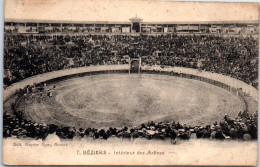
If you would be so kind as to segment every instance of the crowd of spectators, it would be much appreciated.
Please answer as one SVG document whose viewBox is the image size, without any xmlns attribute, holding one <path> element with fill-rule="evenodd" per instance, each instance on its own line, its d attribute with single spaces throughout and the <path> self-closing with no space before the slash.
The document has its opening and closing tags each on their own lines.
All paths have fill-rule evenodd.
<svg viewBox="0 0 260 167">
<path fill-rule="evenodd" d="M 258 83 L 258 40 L 248 36 L 244 37 L 204 35 L 188 35 L 184 36 L 170 35 L 158 35 L 154 36 L 144 35 L 135 36 L 127 35 L 97 35 L 75 36 L 52 36 L 44 35 L 40 36 L 26 35 L 11 35 L 5 36 L 4 59 L 4 83 L 5 87 L 13 83 L 28 77 L 52 71 L 85 66 L 111 64 L 128 64 L 126 56 L 135 57 L 142 57 L 142 64 L 151 65 L 164 65 L 177 66 L 200 69 L 230 76 L 236 78 L 256 87 Z"/>
<path fill-rule="evenodd" d="M 4 83 L 5 87 L 28 77 L 43 73 L 59 70 L 93 65 L 128 64 L 128 57 L 142 57 L 142 65 L 161 65 L 178 66 L 209 71 L 233 77 L 243 81 L 257 88 L 258 80 L 258 40 L 251 37 L 245 37 L 202 35 L 188 35 L 184 36 L 170 35 L 158 35 L 154 36 L 142 35 L 137 36 L 125 35 L 97 35 L 75 36 L 52 36 L 44 35 L 40 36 L 26 35 L 5 35 L 4 60 Z M 18 111 L 17 113 L 13 106 L 14 114 L 4 113 L 3 121 L 4 125 L 3 136 L 9 137 L 45 139 L 50 134 L 55 133 L 61 138 L 68 139 L 72 139 L 76 136 L 82 138 L 86 136 L 95 139 L 107 139 L 113 137 L 131 139 L 140 138 L 164 140 L 168 138 L 173 140 L 178 139 L 202 138 L 223 139 L 239 139 L 244 140 L 257 139 L 257 114 L 250 115 L 245 112 L 239 114 L 237 118 L 233 119 L 225 114 L 224 121 L 205 126 L 198 126 L 192 127 L 188 125 L 175 122 L 149 122 L 140 126 L 102 129 L 90 128 L 85 129 L 83 128 L 78 129 L 71 127 L 62 127 L 53 124 L 49 125 L 42 123 L 38 123 L 24 119 L 22 112 Z"/>
<path fill-rule="evenodd" d="M 127 139 L 132 140 L 138 138 L 142 138 L 150 140 L 165 140 L 169 139 L 173 142 L 177 140 L 186 140 L 200 138 L 214 139 L 221 140 L 245 140 L 245 141 L 257 139 L 257 113 L 250 115 L 247 112 L 239 113 L 237 118 L 233 119 L 226 114 L 223 121 L 218 123 L 216 122 L 211 125 L 203 126 L 192 126 L 175 122 L 155 122 L 151 121 L 145 124 L 141 124 L 140 126 L 116 128 L 115 127 L 111 127 L 107 129 L 86 128 L 81 128 L 77 129 L 73 127 L 65 127 L 59 126 L 52 124 L 48 125 L 44 123 L 38 123 L 24 119 L 22 112 L 18 111 L 12 115 L 6 112 L 3 117 L 3 137 L 32 138 L 45 140 L 48 135 L 55 133 L 59 138 L 64 139 L 82 138 L 87 137 L 95 139 L 102 139 L 106 140 L 109 138 L 116 138 Z"/>
</svg>

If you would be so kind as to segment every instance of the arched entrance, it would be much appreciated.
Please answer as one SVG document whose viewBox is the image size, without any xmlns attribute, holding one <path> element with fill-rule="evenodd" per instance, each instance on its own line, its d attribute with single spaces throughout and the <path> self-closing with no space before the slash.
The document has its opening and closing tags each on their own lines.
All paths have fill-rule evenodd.
<svg viewBox="0 0 260 167">
<path fill-rule="evenodd" d="M 140 73 L 141 62 L 141 58 L 134 58 L 130 59 L 130 73 Z"/>
<path fill-rule="evenodd" d="M 131 23 L 132 21 L 131 28 L 131 32 L 133 33 L 137 33 L 141 32 L 141 25 L 142 19 L 141 19 L 136 16 L 136 17 L 130 19 Z"/>
</svg>

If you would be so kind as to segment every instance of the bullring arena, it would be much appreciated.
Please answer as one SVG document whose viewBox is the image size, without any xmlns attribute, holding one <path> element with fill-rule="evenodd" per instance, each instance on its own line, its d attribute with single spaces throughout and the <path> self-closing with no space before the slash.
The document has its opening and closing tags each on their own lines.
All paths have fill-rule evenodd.
<svg viewBox="0 0 260 167">
<path fill-rule="evenodd" d="M 97 75 L 80 78 L 71 79 L 61 82 L 55 83 L 56 87 L 54 91 L 52 83 L 44 89 L 50 90 L 54 96 L 51 97 L 47 96 L 47 91 L 44 92 L 45 96 L 41 100 L 39 91 L 22 98 L 18 103 L 17 110 L 21 110 L 25 112 L 27 119 L 35 121 L 50 124 L 56 124 L 64 126 L 81 127 L 95 127 L 100 128 L 130 126 L 139 125 L 148 121 L 169 121 L 173 120 L 183 123 L 194 124 L 192 125 L 209 123 L 221 120 L 224 114 L 226 113 L 233 117 L 243 110 L 243 105 L 239 98 L 227 91 L 217 87 L 199 81 L 195 81 L 176 77 L 169 77 L 153 74 L 149 75 L 143 74 L 139 77 L 139 74 L 128 75 L 130 74 L 107 74 L 103 75 Z"/>
<path fill-rule="evenodd" d="M 196 70 L 181 68 L 172 68 L 172 73 L 166 73 L 153 69 L 145 70 L 140 74 L 128 74 L 129 66 L 123 65 L 116 66 L 110 66 L 88 67 L 48 73 L 39 75 L 25 80 L 18 84 L 11 86 L 15 89 L 27 85 L 34 83 L 36 88 L 33 92 L 17 97 L 15 101 L 15 107 L 16 111 L 22 111 L 26 119 L 39 123 L 54 124 L 61 126 L 81 128 L 92 127 L 97 128 L 120 127 L 127 126 L 132 127 L 136 125 L 139 126 L 150 121 L 159 122 L 169 122 L 173 121 L 193 126 L 198 125 L 204 126 L 223 120 L 224 115 L 227 114 L 231 117 L 237 117 L 238 112 L 246 110 L 251 114 L 257 111 L 257 103 L 252 96 L 245 96 L 238 95 L 238 92 L 234 93 L 226 85 L 222 83 L 222 88 L 215 83 L 210 85 L 210 76 L 215 77 L 214 74 L 205 73 L 209 77 L 199 80 L 182 74 L 188 74 L 187 70 L 200 74 L 204 74 Z M 10 98 L 4 102 L 5 109 L 8 109 L 15 98 Z M 215 74 L 222 77 L 224 81 L 233 84 L 240 81 L 233 79 L 232 83 L 228 79 L 232 78 Z M 245 90 L 253 95 L 254 88 Z M 178 74 L 173 72 L 179 70 Z M 12 90 L 7 93 L 11 94 Z M 236 84 L 238 87 L 242 85 Z M 43 87 L 43 90 L 38 89 Z M 258 94 L 255 94 L 256 99 Z"/>
</svg>

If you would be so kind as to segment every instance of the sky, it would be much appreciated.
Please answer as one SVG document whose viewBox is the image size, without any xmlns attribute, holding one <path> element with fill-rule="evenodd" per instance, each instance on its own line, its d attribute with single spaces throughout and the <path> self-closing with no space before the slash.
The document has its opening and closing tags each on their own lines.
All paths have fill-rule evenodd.
<svg viewBox="0 0 260 167">
<path fill-rule="evenodd" d="M 258 20 L 258 3 L 238 2 L 183 2 L 164 1 L 154 0 L 5 0 L 5 18 L 18 19 L 27 19 L 50 20 L 60 20 L 83 21 L 129 21 L 129 19 L 137 15 L 139 17 L 148 22 L 175 21 L 235 21 Z"/>
</svg>

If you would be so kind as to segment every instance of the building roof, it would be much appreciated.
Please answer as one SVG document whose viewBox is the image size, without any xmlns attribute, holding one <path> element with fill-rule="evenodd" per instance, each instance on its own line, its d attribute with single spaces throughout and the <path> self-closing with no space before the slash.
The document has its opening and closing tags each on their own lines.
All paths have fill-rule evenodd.
<svg viewBox="0 0 260 167">
<path fill-rule="evenodd" d="M 30 19 L 8 19 L 10 18 L 3 20 L 6 22 L 25 23 L 51 23 L 68 24 L 131 24 L 131 22 L 129 21 L 121 21 L 123 22 L 115 21 L 80 21 L 64 20 L 46 20 Z"/>
<path fill-rule="evenodd" d="M 137 14 L 136 16 L 130 19 L 128 19 L 132 22 L 140 22 L 144 20 L 142 19 L 137 17 Z"/>
<path fill-rule="evenodd" d="M 5 22 L 25 23 L 47 23 L 72 24 L 131 24 L 131 22 L 140 22 L 143 20 L 137 17 L 130 18 L 131 21 L 130 21 L 88 21 L 81 21 L 63 20 L 47 20 L 29 19 L 8 19 L 10 18 L 5 19 Z M 242 20 L 244 21 L 238 20 L 233 20 L 231 21 L 175 21 L 157 22 L 142 22 L 142 24 L 259 24 L 259 21 L 257 20 Z"/>
<path fill-rule="evenodd" d="M 259 21 L 257 20 L 242 20 L 244 21 L 238 20 L 233 20 L 231 21 L 175 21 L 159 22 L 142 22 L 142 24 L 259 24 Z"/>
</svg>

